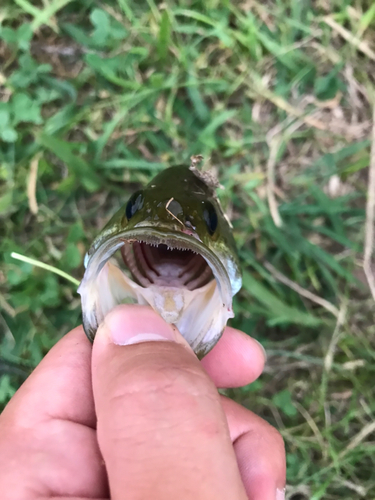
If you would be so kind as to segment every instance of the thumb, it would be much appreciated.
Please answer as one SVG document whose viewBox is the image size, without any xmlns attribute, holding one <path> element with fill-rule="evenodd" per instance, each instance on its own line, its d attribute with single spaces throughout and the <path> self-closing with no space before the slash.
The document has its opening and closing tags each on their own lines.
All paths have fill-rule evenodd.
<svg viewBox="0 0 375 500">
<path fill-rule="evenodd" d="M 97 436 L 100 449 L 106 465 L 112 500 L 139 500 L 149 498 L 156 500 L 202 500 L 235 498 L 239 500 L 247 498 L 241 481 L 225 417 L 216 388 L 185 341 L 174 327 L 168 324 L 148 307 L 123 305 L 116 308 L 108 315 L 98 331 L 94 342 L 92 368 L 93 388 L 97 420 Z"/>
</svg>

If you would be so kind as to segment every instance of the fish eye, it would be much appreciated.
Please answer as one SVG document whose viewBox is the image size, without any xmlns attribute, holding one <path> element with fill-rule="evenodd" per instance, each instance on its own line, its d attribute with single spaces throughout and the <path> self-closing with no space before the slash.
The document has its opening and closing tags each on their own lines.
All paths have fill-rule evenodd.
<svg viewBox="0 0 375 500">
<path fill-rule="evenodd" d="M 125 212 L 126 214 L 127 219 L 130 220 L 135 214 L 135 213 L 143 207 L 144 200 L 143 196 L 142 191 L 137 191 L 131 196 L 127 203 Z"/>
<path fill-rule="evenodd" d="M 203 218 L 206 224 L 208 230 L 211 236 L 213 235 L 217 228 L 218 224 L 218 217 L 215 209 L 212 203 L 208 201 L 207 200 L 204 204 L 203 214 Z"/>
</svg>

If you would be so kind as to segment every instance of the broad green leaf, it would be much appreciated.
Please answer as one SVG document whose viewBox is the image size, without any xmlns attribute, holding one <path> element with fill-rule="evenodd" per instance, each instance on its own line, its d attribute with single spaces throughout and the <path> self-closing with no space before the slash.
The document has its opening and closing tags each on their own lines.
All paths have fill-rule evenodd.
<svg viewBox="0 0 375 500">
<path fill-rule="evenodd" d="M 76 243 L 80 241 L 85 238 L 85 233 L 81 223 L 80 221 L 71 225 L 67 238 L 67 241 L 72 243 Z"/>
<path fill-rule="evenodd" d="M 105 46 L 110 33 L 110 18 L 107 12 L 101 9 L 97 8 L 91 12 L 90 19 L 95 28 L 94 32 L 92 34 L 92 38 L 95 44 L 100 47 Z"/>
<path fill-rule="evenodd" d="M 4 130 L 0 131 L 0 136 L 3 141 L 9 143 L 13 143 L 17 141 L 18 135 L 16 131 L 14 129 L 10 128 L 5 128 Z"/>
<path fill-rule="evenodd" d="M 30 41 L 33 34 L 31 26 L 29 23 L 23 23 L 15 30 L 7 26 L 2 28 L 0 25 L 0 39 L 3 39 L 6 44 L 12 45 L 20 49 L 25 51 L 29 49 Z"/>
<path fill-rule="evenodd" d="M 17 88 L 25 89 L 30 85 L 37 82 L 40 79 L 41 75 L 44 75 L 48 73 L 52 70 L 52 66 L 48 64 L 39 64 L 27 53 L 20 55 L 18 62 L 19 62 L 19 69 L 13 72 L 9 80 L 12 85 Z"/>
<path fill-rule="evenodd" d="M 26 23 L 22 23 L 17 30 L 17 41 L 18 47 L 22 50 L 26 51 L 29 50 L 31 40 L 33 35 L 33 31 L 31 25 L 32 24 Z"/>
<path fill-rule="evenodd" d="M 14 117 L 13 118 L 13 124 L 15 125 L 21 122 L 31 122 L 37 124 L 41 124 L 43 121 L 41 115 L 41 109 L 39 105 L 36 101 L 32 99 L 25 93 L 16 93 L 12 99 L 11 104 Z"/>
<path fill-rule="evenodd" d="M 66 246 L 66 248 L 61 260 L 61 267 L 65 270 L 71 270 L 77 268 L 82 262 L 82 257 L 75 243 L 69 242 Z"/>
<path fill-rule="evenodd" d="M 277 407 L 288 417 L 292 417 L 296 416 L 298 412 L 296 408 L 293 404 L 290 391 L 287 388 L 275 394 L 272 398 L 272 401 L 275 405 Z"/>
</svg>

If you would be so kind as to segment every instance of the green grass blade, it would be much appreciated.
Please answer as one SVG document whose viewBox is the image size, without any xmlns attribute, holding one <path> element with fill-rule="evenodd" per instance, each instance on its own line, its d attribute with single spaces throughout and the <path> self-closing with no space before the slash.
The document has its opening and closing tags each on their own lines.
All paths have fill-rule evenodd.
<svg viewBox="0 0 375 500">
<path fill-rule="evenodd" d="M 61 270 L 53 266 L 44 263 L 32 258 L 27 257 L 15 252 L 12 252 L 11 255 L 12 258 L 25 262 L 40 268 L 44 269 L 60 276 L 69 281 L 78 287 L 80 282 L 68 274 Z"/>
<path fill-rule="evenodd" d="M 243 276 L 243 285 L 248 294 L 254 299 L 262 304 L 267 308 L 270 319 L 275 323 L 299 324 L 311 327 L 314 327 L 322 323 L 322 320 L 306 312 L 306 313 L 285 303 L 274 294 L 259 281 L 248 272 L 245 272 Z"/>
</svg>

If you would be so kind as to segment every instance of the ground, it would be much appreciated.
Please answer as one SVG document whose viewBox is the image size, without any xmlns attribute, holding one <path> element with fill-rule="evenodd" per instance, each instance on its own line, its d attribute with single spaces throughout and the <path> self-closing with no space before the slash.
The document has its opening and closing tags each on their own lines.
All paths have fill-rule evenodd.
<svg viewBox="0 0 375 500">
<path fill-rule="evenodd" d="M 269 353 L 265 372 L 255 384 L 228 393 L 278 427 L 286 442 L 288 466 L 288 499 L 299 500 L 375 498 L 374 385 L 374 304 L 363 268 L 365 254 L 371 275 L 371 205 L 366 216 L 366 200 L 369 184 L 373 127 L 375 56 L 375 6 L 372 1 L 327 0 L 203 1 L 61 0 L 3 0 L 0 9 L 0 180 L 0 401 L 3 406 L 30 370 L 62 335 L 81 321 L 80 301 L 74 284 L 49 271 L 11 258 L 13 251 L 58 268 L 80 281 L 84 253 L 97 232 L 133 191 L 166 166 L 188 162 L 192 155 L 203 154 L 203 168 L 214 168 L 224 188 L 218 194 L 233 223 L 244 275 L 243 287 L 235 301 L 236 319 L 231 323 L 258 339 Z"/>
</svg>

